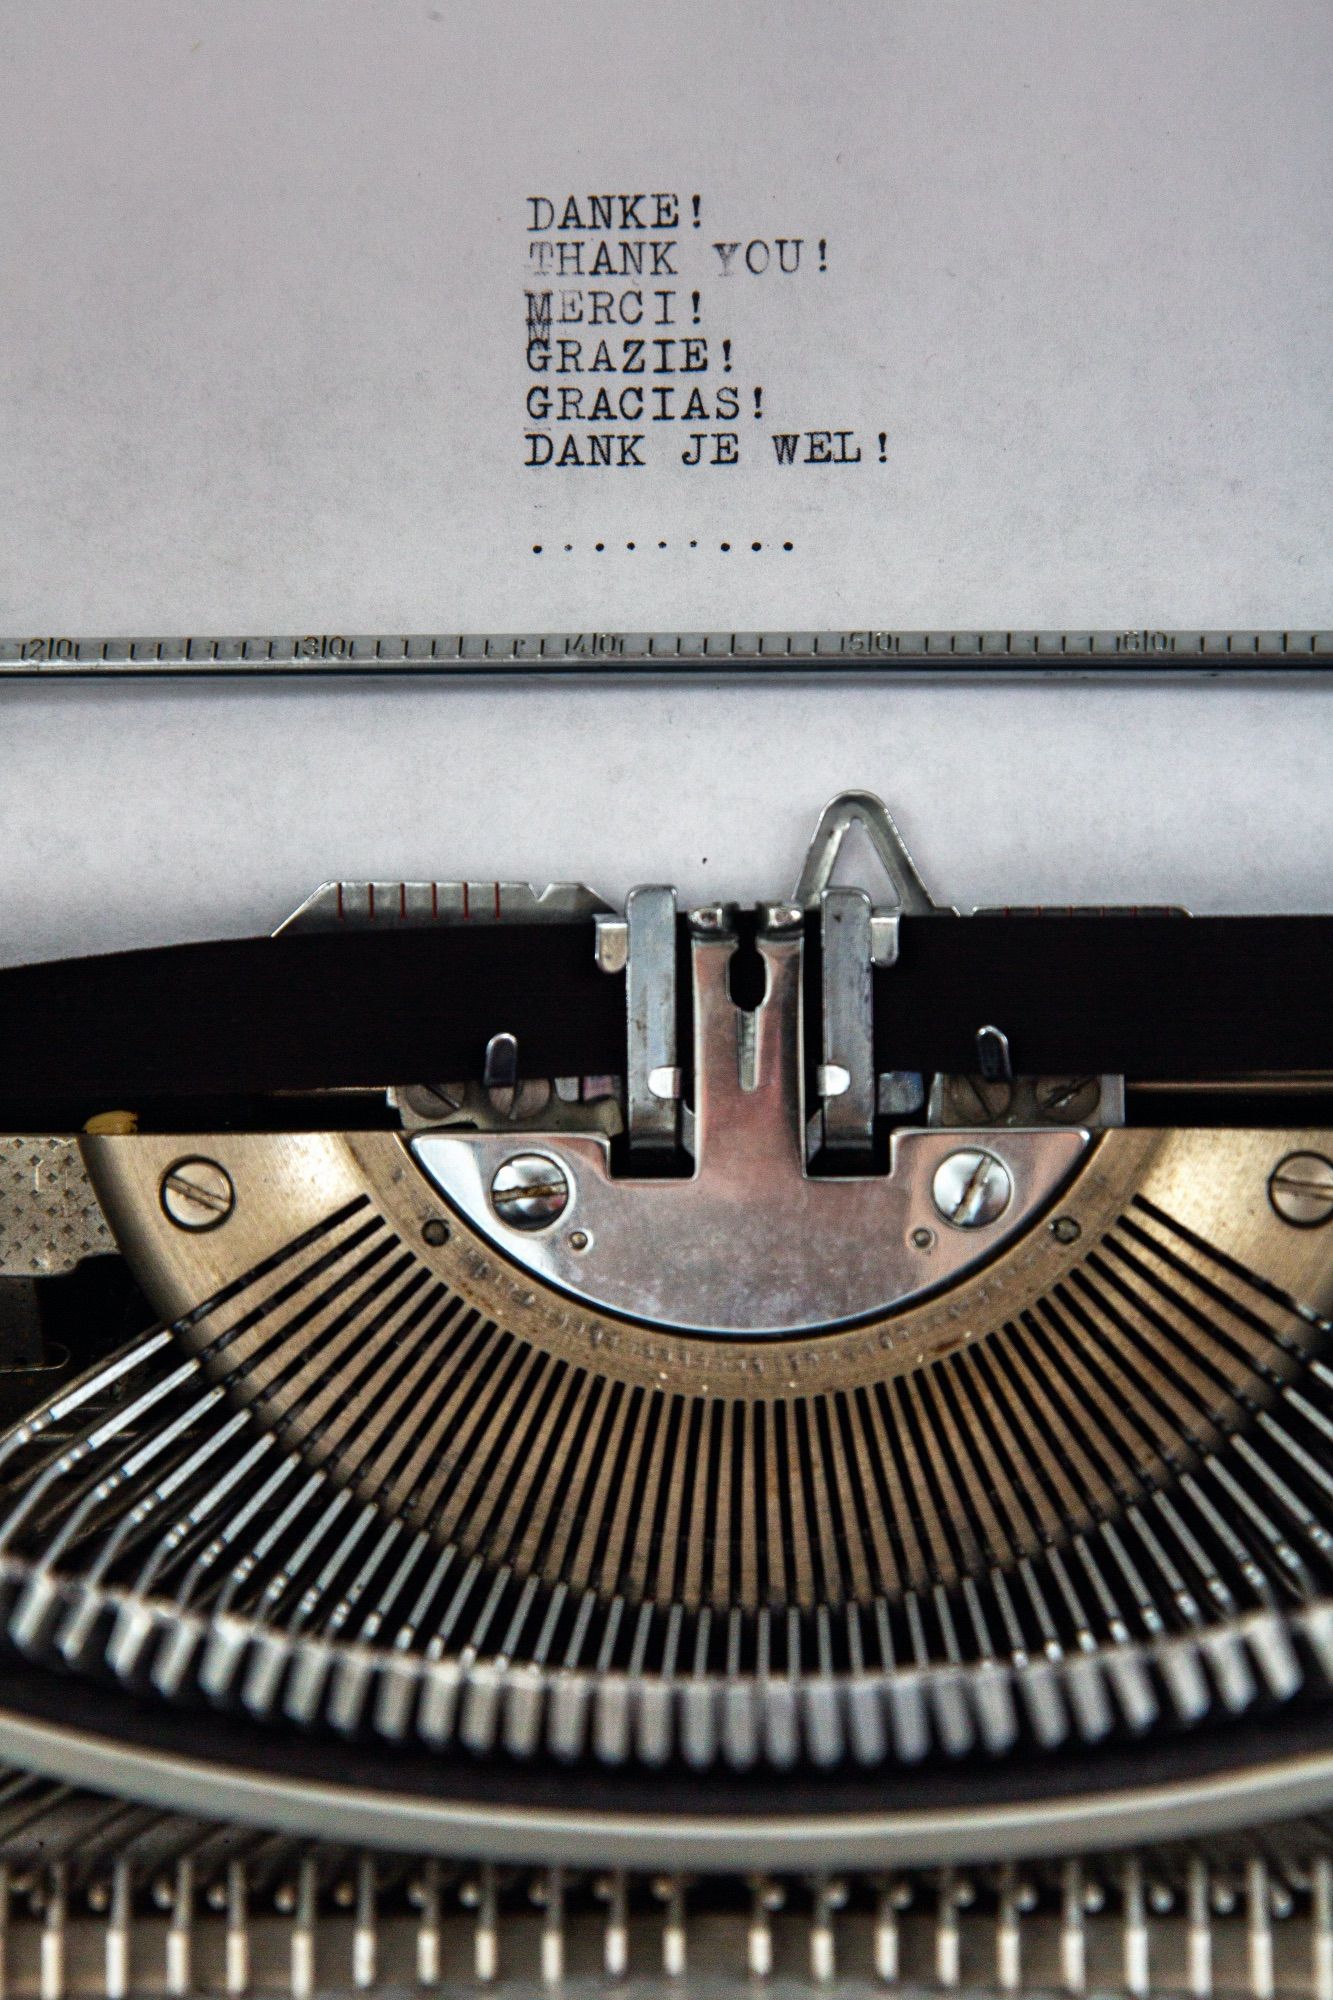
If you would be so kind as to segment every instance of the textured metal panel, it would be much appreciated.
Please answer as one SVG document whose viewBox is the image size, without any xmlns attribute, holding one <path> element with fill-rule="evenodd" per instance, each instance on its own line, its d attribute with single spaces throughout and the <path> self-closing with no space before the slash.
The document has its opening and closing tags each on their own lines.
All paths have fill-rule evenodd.
<svg viewBox="0 0 1333 2000">
<path fill-rule="evenodd" d="M 85 1257 L 114 1252 L 116 1244 L 81 1161 L 77 1141 L 69 1138 L 35 1135 L 0 1135 L 0 1276 L 44 1277 L 70 1270 Z"/>
</svg>

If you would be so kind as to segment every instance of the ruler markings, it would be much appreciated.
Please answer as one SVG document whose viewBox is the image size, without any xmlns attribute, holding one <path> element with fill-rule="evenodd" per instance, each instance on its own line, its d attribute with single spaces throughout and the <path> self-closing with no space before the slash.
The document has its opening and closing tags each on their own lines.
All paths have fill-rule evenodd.
<svg viewBox="0 0 1333 2000">
<path fill-rule="evenodd" d="M 864 629 L 820 632 L 721 633 L 645 632 L 223 636 L 128 638 L 46 636 L 0 639 L 0 675 L 222 674 L 452 671 L 463 674 L 510 668 L 620 669 L 671 661 L 689 667 L 801 667 L 819 663 L 867 671 L 897 667 L 931 670 L 1092 670 L 1206 672 L 1269 670 L 1326 671 L 1333 667 L 1333 631 L 1058 630 L 942 631 Z"/>
</svg>

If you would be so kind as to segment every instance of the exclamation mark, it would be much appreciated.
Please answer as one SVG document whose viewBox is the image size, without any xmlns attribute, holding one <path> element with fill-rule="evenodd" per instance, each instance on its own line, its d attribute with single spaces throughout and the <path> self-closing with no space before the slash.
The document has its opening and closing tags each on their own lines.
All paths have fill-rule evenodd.
<svg viewBox="0 0 1333 2000">
<path fill-rule="evenodd" d="M 693 214 L 693 227 L 698 228 L 700 225 L 700 217 L 701 199 L 698 194 L 694 194 L 691 198 Z"/>
<path fill-rule="evenodd" d="M 760 420 L 763 414 L 762 407 L 763 392 L 762 387 L 756 386 L 753 391 L 754 399 L 754 416 L 756 420 Z"/>
<path fill-rule="evenodd" d="M 826 239 L 820 238 L 818 244 L 819 263 L 818 267 L 821 272 L 825 272 L 827 268 L 826 253 Z"/>
<path fill-rule="evenodd" d="M 886 432 L 882 431 L 878 434 L 879 450 L 879 463 L 886 463 L 886 448 L 887 436 Z"/>
<path fill-rule="evenodd" d="M 698 326 L 700 318 L 699 310 L 700 302 L 700 294 L 698 290 L 691 291 L 692 309 L 692 323 Z"/>
<path fill-rule="evenodd" d="M 722 340 L 722 347 L 724 364 L 723 372 L 731 372 L 731 341 L 728 337 Z"/>
</svg>

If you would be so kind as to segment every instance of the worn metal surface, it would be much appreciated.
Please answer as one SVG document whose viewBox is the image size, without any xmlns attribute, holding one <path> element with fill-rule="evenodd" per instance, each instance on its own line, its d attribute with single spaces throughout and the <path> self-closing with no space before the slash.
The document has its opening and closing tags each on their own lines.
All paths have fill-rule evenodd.
<svg viewBox="0 0 1333 2000">
<path fill-rule="evenodd" d="M 1023 1232 L 1069 1177 L 1089 1142 L 1079 1128 L 997 1132 L 988 1141 L 1006 1179 L 1006 1196 L 974 1228 L 943 1219 L 931 1191 L 937 1170 L 961 1145 L 957 1132 L 895 1132 L 887 1174 L 813 1178 L 807 1173 L 802 1011 L 803 940 L 798 929 L 758 937 L 768 994 L 751 1013 L 735 1007 L 728 988 L 737 939 L 722 931 L 692 939 L 695 1071 L 692 1130 L 693 1174 L 658 1180 L 616 1177 L 605 1138 L 552 1133 L 538 1145 L 571 1191 L 549 1229 L 515 1226 L 492 1192 L 515 1147 L 505 1135 L 452 1129 L 417 1134 L 412 1154 L 455 1209 L 525 1270 L 592 1306 L 676 1330 L 743 1337 L 811 1332 L 885 1312 L 957 1278 Z M 866 1066 L 862 1078 L 873 1105 L 873 1072 Z"/>
<path fill-rule="evenodd" d="M 98 1200 L 84 1170 L 76 1140 L 66 1137 L 25 1134 L 0 1136 L 0 1277 L 43 1277 L 71 1270 L 83 1258 L 112 1252 L 116 1247 Z"/>
</svg>

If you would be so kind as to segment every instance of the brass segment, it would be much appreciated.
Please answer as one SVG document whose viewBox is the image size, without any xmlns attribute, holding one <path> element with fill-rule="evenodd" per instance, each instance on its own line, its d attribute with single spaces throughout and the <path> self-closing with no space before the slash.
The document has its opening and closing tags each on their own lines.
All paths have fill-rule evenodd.
<svg viewBox="0 0 1333 2000">
<path fill-rule="evenodd" d="M 235 1217 L 185 1252 L 154 1204 L 159 1175 L 192 1139 L 89 1141 L 90 1166 L 133 1249 L 165 1302 L 197 1283 L 173 1330 L 90 1378 L 85 1405 L 9 1444 L 0 1548 L 11 1564 L 10 1626 L 32 1650 L 154 1678 L 164 1693 L 192 1683 L 304 1721 L 351 1695 L 331 1664 L 348 1641 L 407 1665 L 462 1656 L 654 1676 L 881 1674 L 1068 1658 L 1090 1649 L 1121 1668 L 1076 1726 L 1094 1740 L 1122 1707 L 1197 1721 L 1215 1697 L 1245 1705 L 1263 1678 L 1283 1698 L 1308 1674 L 1274 1608 L 1317 1621 L 1333 1589 L 1333 1409 L 1327 1256 L 1277 1218 L 1263 1194 L 1274 1157 L 1300 1137 L 1108 1133 L 1060 1206 L 1077 1239 L 1039 1225 L 980 1275 L 885 1324 L 746 1350 L 621 1326 L 545 1293 L 452 1221 L 443 1247 L 421 1232 L 439 1208 L 392 1135 L 211 1136 L 238 1190 Z M 963 1755 L 988 1728 L 1004 1748 L 1009 1724 L 962 1704 L 920 1724 Z M 455 1692 L 420 1710 L 423 1734 L 482 1728 Z M 1135 1649 L 1184 1648 L 1174 1680 L 1152 1682 Z M 1212 1683 L 1188 1648 L 1198 1635 L 1233 1647 Z M 1265 1618 L 1265 1651 L 1229 1634 Z M 250 1628 L 273 1645 L 245 1651 Z"/>
<path fill-rule="evenodd" d="M 1278 1392 L 1314 1336 L 1309 1323 L 1142 1194 L 1132 1173 L 1120 1214 L 1062 1258 L 1053 1284 L 1023 1287 L 1024 1244 L 981 1281 L 982 1302 L 1010 1316 L 961 1326 L 962 1341 L 907 1370 L 868 1342 L 859 1380 L 844 1387 L 832 1335 L 828 1386 L 820 1387 L 820 1342 L 770 1343 L 767 1374 L 742 1394 L 714 1390 L 706 1346 L 692 1386 L 672 1380 L 613 1397 L 616 1327 L 579 1362 L 531 1314 L 491 1315 L 441 1275 L 439 1255 L 395 1230 L 375 1201 L 401 1183 L 402 1151 L 381 1149 L 401 1180 L 357 1176 L 355 1158 L 316 1134 L 315 1161 L 332 1148 L 344 1182 L 363 1185 L 343 1216 L 182 1329 L 210 1374 L 308 1459 L 378 1506 L 437 1537 L 556 1583 L 689 1607 L 857 1601 L 929 1589 L 1017 1561 L 1166 1484 Z M 479 1252 L 455 1217 L 447 1260 L 454 1279 Z M 1169 1159 L 1155 1179 L 1174 1192 L 1183 1177 Z M 253 1175 L 261 1140 L 250 1137 L 243 1165 Z M 278 1135 L 267 1143 L 280 1154 L 301 1143 Z M 1223 1134 L 1210 1147 L 1230 1165 Z"/>
</svg>

